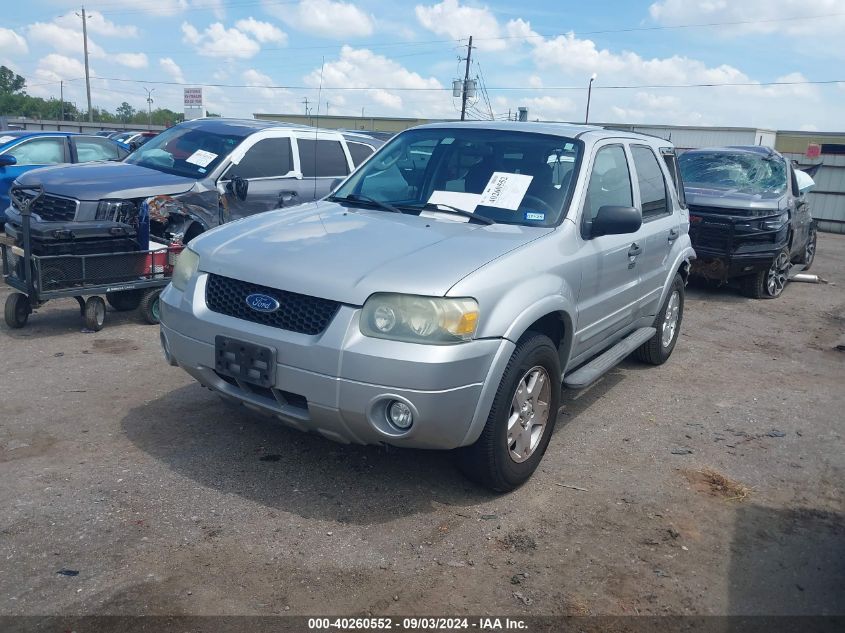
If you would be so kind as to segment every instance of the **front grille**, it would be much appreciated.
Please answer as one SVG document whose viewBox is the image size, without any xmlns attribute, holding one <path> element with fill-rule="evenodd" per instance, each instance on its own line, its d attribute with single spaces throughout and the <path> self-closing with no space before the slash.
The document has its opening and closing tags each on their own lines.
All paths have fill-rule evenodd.
<svg viewBox="0 0 845 633">
<path fill-rule="evenodd" d="M 691 224 L 689 231 L 690 239 L 694 248 L 700 248 L 727 253 L 731 249 L 732 233 L 732 226 L 721 224 L 709 225 L 704 222 L 700 222 Z"/>
<path fill-rule="evenodd" d="M 48 194 L 44 194 L 34 202 L 30 209 L 31 213 L 37 214 L 44 221 L 61 222 L 74 220 L 76 214 L 77 204 L 76 200 L 61 197 Z M 36 194 L 25 190 L 15 190 L 12 195 L 12 204 L 15 209 L 20 212 L 23 205 L 34 198 Z"/>
<path fill-rule="evenodd" d="M 340 306 L 338 302 L 267 287 L 217 275 L 209 274 L 206 290 L 206 303 L 209 309 L 218 313 L 253 322 L 299 333 L 314 335 L 322 333 L 334 317 Z M 267 313 L 254 311 L 246 304 L 246 297 L 252 294 L 264 294 L 274 297 L 280 304 L 280 308 L 274 312 Z"/>
</svg>

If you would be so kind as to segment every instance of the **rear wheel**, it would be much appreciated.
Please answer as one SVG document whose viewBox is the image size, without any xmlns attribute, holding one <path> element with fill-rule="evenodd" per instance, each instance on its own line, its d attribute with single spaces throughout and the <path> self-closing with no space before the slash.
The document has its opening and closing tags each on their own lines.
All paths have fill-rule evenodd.
<svg viewBox="0 0 845 633">
<path fill-rule="evenodd" d="M 473 445 L 460 449 L 459 466 L 467 477 L 493 490 L 503 492 L 513 490 L 528 480 L 538 466 L 547 447 L 555 425 L 560 398 L 560 363 L 557 349 L 549 338 L 542 334 L 529 332 L 523 338 L 514 351 L 502 378 L 484 429 L 478 440 Z"/>
<path fill-rule="evenodd" d="M 757 299 L 773 299 L 779 297 L 785 288 L 791 266 L 788 247 L 784 249 L 776 255 L 769 269 L 760 271 L 752 275 L 740 278 L 740 289 L 746 296 Z"/>
<path fill-rule="evenodd" d="M 91 296 L 85 301 L 84 310 L 84 319 L 86 328 L 93 331 L 99 331 L 103 328 L 106 314 L 106 305 L 102 297 L 96 296 Z"/>
<path fill-rule="evenodd" d="M 106 293 L 107 302 L 117 311 L 128 311 L 137 309 L 140 304 L 141 298 L 141 291 L 135 290 L 128 290 Z"/>
<path fill-rule="evenodd" d="M 155 325 L 159 323 L 160 319 L 160 298 L 161 288 L 144 290 L 140 300 L 140 310 L 143 317 L 149 324 Z"/>
<path fill-rule="evenodd" d="M 16 329 L 23 328 L 27 323 L 29 314 L 32 312 L 30 300 L 27 295 L 15 292 L 9 295 L 5 301 L 4 312 L 5 323 L 11 328 Z"/>
<path fill-rule="evenodd" d="M 670 357 L 678 338 L 683 315 L 685 292 L 684 281 L 680 274 L 676 274 L 668 295 L 654 322 L 654 326 L 657 330 L 656 334 L 639 348 L 636 350 L 636 355 L 639 360 L 655 365 L 661 365 Z"/>
</svg>

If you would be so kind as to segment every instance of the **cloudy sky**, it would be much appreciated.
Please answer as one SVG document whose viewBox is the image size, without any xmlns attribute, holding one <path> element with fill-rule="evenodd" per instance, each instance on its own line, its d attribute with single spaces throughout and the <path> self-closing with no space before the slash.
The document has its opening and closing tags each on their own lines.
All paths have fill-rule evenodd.
<svg viewBox="0 0 845 633">
<path fill-rule="evenodd" d="M 474 35 L 472 75 L 480 78 L 487 91 L 472 103 L 472 118 L 503 118 L 520 106 L 528 106 L 531 119 L 579 120 L 583 117 L 590 74 L 596 73 L 591 109 L 592 121 L 744 126 L 835 131 L 845 129 L 845 83 L 810 83 L 845 79 L 845 2 L 841 0 L 636 0 L 445 0 L 441 1 L 364 0 L 91 0 L 87 5 L 93 104 L 111 109 L 125 100 L 137 108 L 146 108 L 146 88 L 153 89 L 154 106 L 182 110 L 182 85 L 204 86 L 207 109 L 228 116 L 251 116 L 254 112 L 304 113 L 306 97 L 313 112 L 329 113 L 442 118 L 457 117 L 459 102 L 451 96 L 451 81 L 462 74 L 467 38 Z M 78 4 L 65 0 L 29 0 L 7 8 L 0 32 L 0 62 L 26 77 L 30 95 L 59 97 L 59 80 L 65 80 L 65 98 L 85 109 L 81 22 Z M 672 87 L 692 84 L 735 84 L 717 87 Z"/>
</svg>

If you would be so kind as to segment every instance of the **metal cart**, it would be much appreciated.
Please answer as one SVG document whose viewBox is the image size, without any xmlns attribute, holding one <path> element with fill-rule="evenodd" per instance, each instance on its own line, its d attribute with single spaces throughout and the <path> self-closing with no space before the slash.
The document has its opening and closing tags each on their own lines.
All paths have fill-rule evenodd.
<svg viewBox="0 0 845 633">
<path fill-rule="evenodd" d="M 98 332 L 104 326 L 107 300 L 114 310 L 123 311 L 139 309 L 144 319 L 153 325 L 159 322 L 159 293 L 169 282 L 181 245 L 172 245 L 152 250 L 97 254 L 39 256 L 32 253 L 31 228 L 31 207 L 44 192 L 40 192 L 20 206 L 22 225 L 20 246 L 7 236 L 0 235 L 4 282 L 17 291 L 8 296 L 5 303 L 4 318 L 10 328 L 21 328 L 25 326 L 32 311 L 52 299 L 76 298 L 87 329 Z"/>
</svg>

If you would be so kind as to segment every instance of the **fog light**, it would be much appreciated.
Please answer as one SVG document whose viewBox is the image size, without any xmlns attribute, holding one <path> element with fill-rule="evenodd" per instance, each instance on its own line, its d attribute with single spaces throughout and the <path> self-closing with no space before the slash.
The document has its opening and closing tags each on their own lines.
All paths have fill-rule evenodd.
<svg viewBox="0 0 845 633">
<path fill-rule="evenodd" d="M 387 407 L 387 416 L 390 423 L 397 428 L 404 430 L 410 428 L 413 422 L 413 415 L 409 405 L 399 401 L 394 401 Z"/>
</svg>

